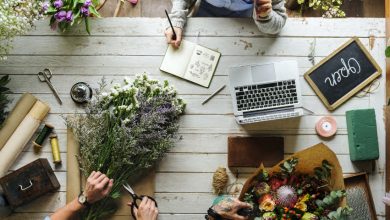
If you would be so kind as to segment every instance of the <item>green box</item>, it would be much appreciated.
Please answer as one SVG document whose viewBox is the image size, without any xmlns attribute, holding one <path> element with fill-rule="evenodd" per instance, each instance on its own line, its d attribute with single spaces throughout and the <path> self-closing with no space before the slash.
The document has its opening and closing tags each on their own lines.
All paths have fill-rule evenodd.
<svg viewBox="0 0 390 220">
<path fill-rule="evenodd" d="M 347 126 L 349 145 L 350 157 L 351 161 L 356 161 L 375 160 L 379 158 L 379 151 L 377 129 L 376 122 L 375 109 L 361 109 L 348 111 L 346 113 Z"/>
</svg>

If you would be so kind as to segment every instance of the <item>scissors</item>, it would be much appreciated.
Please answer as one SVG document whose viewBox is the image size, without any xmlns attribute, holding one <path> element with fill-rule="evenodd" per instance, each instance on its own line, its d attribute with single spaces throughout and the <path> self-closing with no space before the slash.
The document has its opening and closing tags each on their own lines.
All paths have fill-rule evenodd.
<svg viewBox="0 0 390 220">
<path fill-rule="evenodd" d="M 58 101 L 59 101 L 60 105 L 62 105 L 62 101 L 59 96 L 57 91 L 56 90 L 53 86 L 50 80 L 52 77 L 52 73 L 49 68 L 48 70 L 47 68 L 37 74 L 40 81 L 42 82 L 46 82 L 54 94 Z"/>
<path fill-rule="evenodd" d="M 145 195 L 138 196 L 130 186 L 128 183 L 126 183 L 122 185 L 130 195 L 131 196 L 133 200 L 131 206 L 131 213 L 133 218 L 136 219 L 136 217 L 134 211 L 134 207 L 138 209 L 139 205 L 144 197 L 146 197 L 150 199 L 154 202 L 156 207 L 158 207 L 155 199 L 149 196 Z M 140 203 L 137 203 L 138 202 Z"/>
</svg>

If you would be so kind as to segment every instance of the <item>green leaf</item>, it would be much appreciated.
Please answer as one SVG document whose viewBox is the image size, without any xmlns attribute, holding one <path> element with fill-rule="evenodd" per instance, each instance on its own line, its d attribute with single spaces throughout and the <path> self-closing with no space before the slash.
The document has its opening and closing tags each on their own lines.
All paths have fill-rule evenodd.
<svg viewBox="0 0 390 220">
<path fill-rule="evenodd" d="M 73 0 L 72 8 L 73 9 L 71 10 L 76 9 L 77 4 L 79 3 L 78 0 Z"/>
<path fill-rule="evenodd" d="M 91 35 L 90 30 L 89 20 L 90 19 L 86 18 L 85 19 L 86 30 L 89 35 Z"/>
<path fill-rule="evenodd" d="M 385 51 L 385 53 L 386 57 L 390 57 L 390 46 L 388 46 Z"/>
<path fill-rule="evenodd" d="M 89 6 L 89 9 L 91 13 L 95 16 L 99 18 L 101 18 L 100 14 L 98 13 L 95 7 L 91 6 Z"/>
<path fill-rule="evenodd" d="M 46 10 L 45 14 L 53 14 L 57 12 L 57 9 L 52 6 L 51 6 Z"/>
</svg>

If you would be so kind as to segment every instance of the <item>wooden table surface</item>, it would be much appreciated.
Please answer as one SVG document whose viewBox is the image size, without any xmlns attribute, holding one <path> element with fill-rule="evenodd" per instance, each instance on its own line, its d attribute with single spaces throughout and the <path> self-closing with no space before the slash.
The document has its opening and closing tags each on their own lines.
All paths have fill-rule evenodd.
<svg viewBox="0 0 390 220">
<path fill-rule="evenodd" d="M 313 65 L 309 57 L 314 56 L 315 63 L 319 61 L 353 36 L 359 37 L 368 49 L 371 35 L 372 46 L 369 50 L 384 71 L 385 69 L 385 19 L 370 18 L 325 19 L 319 18 L 289 19 L 287 25 L 278 37 L 265 36 L 260 33 L 251 20 L 218 18 L 209 19 L 193 18 L 189 20 L 185 35 L 186 39 L 220 51 L 222 56 L 214 78 L 209 89 L 198 86 L 159 71 L 159 67 L 167 46 L 163 34 L 166 19 L 156 18 L 107 18 L 91 22 L 92 36 L 86 35 L 83 24 L 66 34 L 51 31 L 47 21 L 38 22 L 36 29 L 32 31 L 26 36 L 16 38 L 13 49 L 7 60 L 0 62 L 0 75 L 11 74 L 10 89 L 15 93 L 10 96 L 14 99 L 13 105 L 23 92 L 29 92 L 49 103 L 52 109 L 46 121 L 54 125 L 59 136 L 63 166 L 54 168 L 61 185 L 59 192 L 47 195 L 27 205 L 17 209 L 15 214 L 5 219 L 40 219 L 65 204 L 66 184 L 66 127 L 61 116 L 77 111 L 81 112 L 82 108 L 75 105 L 69 95 L 69 91 L 74 82 L 85 81 L 95 88 L 103 76 L 109 80 L 120 81 L 125 76 L 133 76 L 138 73 L 146 72 L 158 79 L 167 79 L 177 88 L 179 93 L 188 103 L 186 113 L 182 118 L 179 132 L 182 138 L 160 163 L 157 169 L 156 186 L 156 196 L 160 209 L 160 219 L 166 220 L 185 219 L 201 219 L 214 198 L 211 187 L 211 181 L 213 173 L 217 167 L 227 165 L 227 136 L 232 135 L 270 135 L 285 137 L 285 153 L 288 155 L 320 142 L 327 144 L 338 156 L 344 173 L 353 173 L 368 169 L 370 166 L 355 165 L 350 161 L 346 126 L 345 111 L 360 108 L 375 108 L 379 135 L 380 157 L 375 164 L 375 171 L 370 174 L 370 182 L 378 217 L 384 220 L 385 208 L 381 201 L 385 188 L 385 136 L 383 112 L 385 101 L 385 73 L 380 79 L 379 89 L 373 94 L 362 97 L 354 97 L 333 112 L 328 111 L 301 76 Z M 232 65 L 289 59 L 298 60 L 303 94 L 303 105 L 316 114 L 310 116 L 243 126 L 236 124 L 233 116 L 230 96 L 227 88 L 205 105 L 200 105 L 204 99 L 223 84 L 228 84 L 227 68 Z M 323 139 L 317 136 L 314 129 L 315 122 L 324 115 L 331 115 L 336 119 L 339 128 L 336 137 L 329 139 Z M 52 161 L 51 148 L 47 142 L 39 155 L 34 153 L 31 146 L 27 146 L 13 166 L 12 171 L 40 157 L 45 157 Z M 64 104 L 59 105 L 47 85 L 38 81 L 36 73 L 45 68 L 51 68 L 53 75 L 52 82 L 59 92 Z M 240 181 L 244 181 L 251 170 L 240 170 Z"/>
</svg>

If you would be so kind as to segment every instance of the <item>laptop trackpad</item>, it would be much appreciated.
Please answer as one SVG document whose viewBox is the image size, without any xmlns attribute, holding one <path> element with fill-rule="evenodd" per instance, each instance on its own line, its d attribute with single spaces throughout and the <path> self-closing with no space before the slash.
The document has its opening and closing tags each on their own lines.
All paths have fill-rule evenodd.
<svg viewBox="0 0 390 220">
<path fill-rule="evenodd" d="M 262 65 L 257 65 L 251 66 L 251 68 L 252 78 L 253 82 L 260 82 L 275 81 L 276 79 L 276 75 L 275 71 L 274 64 L 266 64 Z"/>
</svg>

